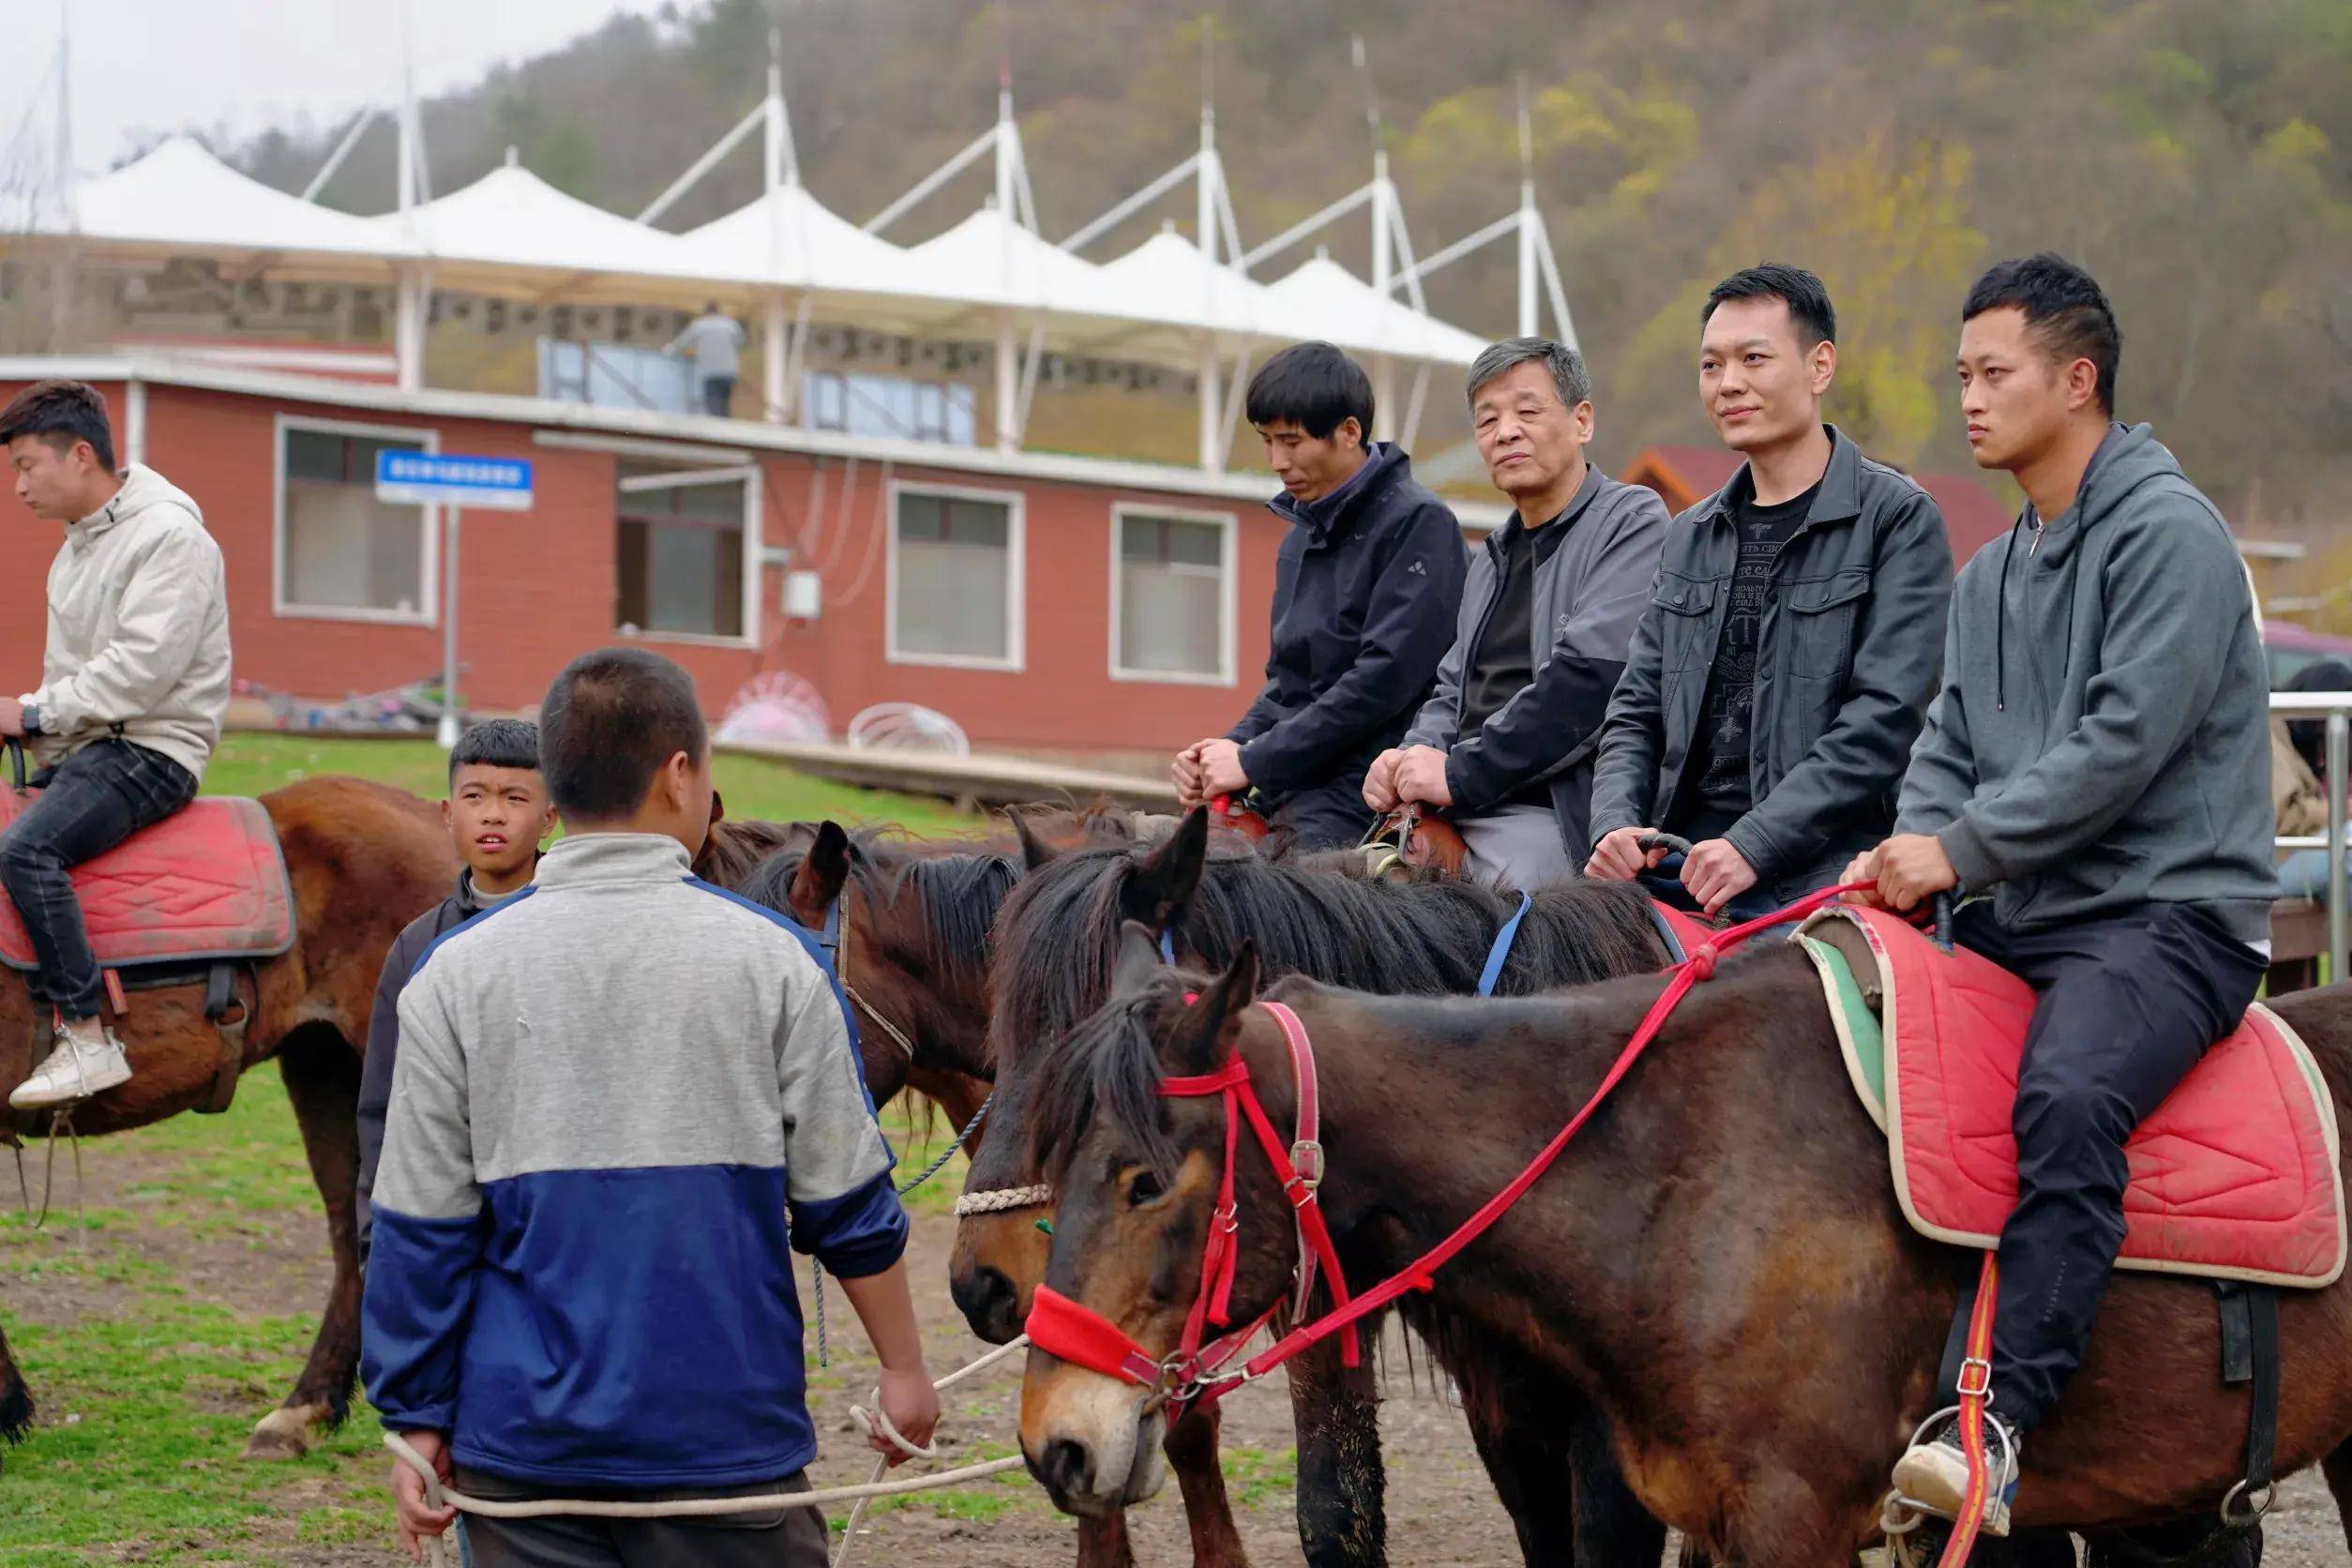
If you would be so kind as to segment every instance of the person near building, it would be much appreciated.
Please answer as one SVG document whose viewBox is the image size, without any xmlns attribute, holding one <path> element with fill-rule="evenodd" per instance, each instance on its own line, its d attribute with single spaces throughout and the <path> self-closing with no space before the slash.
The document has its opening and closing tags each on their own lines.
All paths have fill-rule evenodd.
<svg viewBox="0 0 2352 1568">
<path fill-rule="evenodd" d="M 1284 489 L 1269 507 L 1289 524 L 1277 557 L 1266 686 L 1232 730 L 1184 747 L 1170 767 L 1183 805 L 1246 796 L 1300 849 L 1354 845 L 1372 823 L 1361 786 L 1373 761 L 1396 744 L 1427 696 L 1451 641 L 1467 571 L 1467 552 L 1457 519 L 1436 495 L 1413 479 L 1408 456 L 1394 444 L 1370 440 L 1375 409 L 1371 383 L 1363 369 L 1328 342 L 1292 344 L 1269 359 L 1249 383 L 1244 409 Z"/>
<path fill-rule="evenodd" d="M 724 418 L 730 415 L 732 396 L 740 369 L 740 356 L 748 340 L 744 328 L 714 301 L 707 303 L 702 312 L 686 325 L 663 352 L 687 357 L 704 413 Z"/>
<path fill-rule="evenodd" d="M 801 1318 L 788 1250 L 809 1252 L 838 1280 L 879 1355 L 881 1410 L 912 1445 L 927 1446 L 938 1417 L 902 1261 L 908 1229 L 838 995 L 790 919 L 693 878 L 713 809 L 708 733 L 688 675 L 643 649 L 584 654 L 558 676 L 542 705 L 540 756 L 548 792 L 569 831 L 541 860 L 531 886 L 433 943 L 403 991 L 363 1308 L 364 1381 L 383 1422 L 469 1496 L 500 1500 L 584 1497 L 626 1501 L 804 1491 L 817 1440 L 806 1401 Z M 476 1568 L 672 1562 L 820 1568 L 827 1560 L 827 1528 L 814 1509 L 774 1507 L 714 1518 L 469 1517 L 465 1533 Z M 408 1543 L 449 1529 L 451 1511 L 428 1508 L 421 1477 L 399 1464 L 392 1474 L 400 1526 Z"/>
<path fill-rule="evenodd" d="M 1576 876 L 1590 838 L 1591 752 L 1657 566 L 1669 516 L 1656 491 L 1611 479 L 1587 460 L 1595 420 L 1590 375 L 1578 352 L 1548 339 L 1516 338 L 1491 345 L 1472 363 L 1467 386 L 1474 436 L 1493 483 L 1513 502 L 1514 513 L 1471 557 L 1454 644 L 1440 667 L 1437 686 L 1399 746 L 1377 759 L 1363 784 L 1364 803 L 1380 814 L 1406 801 L 1444 812 L 1466 844 L 1465 872 L 1495 884 L 1529 890 Z"/>
<path fill-rule="evenodd" d="M 102 1018 L 105 985 L 69 875 L 71 869 L 184 807 L 193 797 L 220 731 L 231 691 L 231 646 L 222 554 L 191 498 L 140 463 L 118 469 L 108 413 L 97 389 L 76 381 L 45 381 L 24 388 L 0 413 L 0 439 L 14 472 L 16 495 L 38 518 L 64 525 L 65 537 L 47 576 L 47 632 L 40 686 L 18 698 L 0 698 L 0 736 L 33 747 L 43 766 L 32 781 L 41 792 L 0 836 L 0 879 L 29 933 L 38 961 L 40 989 L 56 1020 L 52 1050 L 8 1099 L 20 1110 L 62 1106 L 124 1083 L 133 1073 L 121 1041 Z"/>
<path fill-rule="evenodd" d="M 530 884 L 544 842 L 555 832 L 556 817 L 540 771 L 537 726 L 519 719 L 494 719 L 467 729 L 450 756 L 442 818 L 462 868 L 453 894 L 406 926 L 386 955 L 375 992 L 362 1069 L 358 1106 L 359 1168 L 357 1184 L 359 1247 L 364 1268 L 371 1239 L 370 1205 L 399 1047 L 398 1001 L 420 957 L 441 936 L 515 896 Z"/>
<path fill-rule="evenodd" d="M 1595 765 L 1589 875 L 1616 881 L 1652 877 L 1667 852 L 1643 841 L 1660 829 L 1694 845 L 1676 880 L 1657 883 L 1662 896 L 1713 915 L 1754 916 L 1827 884 L 1852 857 L 1887 835 L 1906 761 L 1937 684 L 1953 564 L 1937 504 L 1902 473 L 1870 459 L 1821 415 L 1837 366 L 1834 309 L 1818 278 L 1791 264 L 1767 264 L 1732 274 L 1708 294 L 1698 354 L 1700 400 L 1724 444 L 1745 460 L 1725 487 L 1675 520 L 1603 731 Z"/>
<path fill-rule="evenodd" d="M 1986 895 L 1958 912 L 1959 941 L 2024 978 L 2039 992 L 2024 1048 L 2013 1117 L 2020 1194 L 2000 1238 L 1989 1417 L 2024 1440 L 2047 1415 L 2078 1364 L 2125 1232 L 2126 1139 L 2252 1003 L 2267 968 L 2274 877 L 2268 679 L 2252 594 L 2227 523 L 2146 426 L 2115 422 L 2120 334 L 2104 292 L 2080 268 L 2049 252 L 1997 264 L 1975 284 L 1963 309 L 1958 364 L 1968 438 L 1980 465 L 2011 473 L 2028 499 L 2005 544 L 1981 550 L 1959 578 L 1940 686 L 1905 776 L 1894 835 L 1856 860 L 1844 878 L 1875 884 L 1865 900 L 1906 911 L 1938 894 Z M 1899 1491 L 1947 1518 L 1959 1513 L 1968 1480 L 1958 1438 L 1948 1423 L 1908 1449 L 1894 1470 Z M 1986 1526 L 2004 1534 L 2015 1488 L 2014 1446 L 1997 1443 Z"/>
</svg>

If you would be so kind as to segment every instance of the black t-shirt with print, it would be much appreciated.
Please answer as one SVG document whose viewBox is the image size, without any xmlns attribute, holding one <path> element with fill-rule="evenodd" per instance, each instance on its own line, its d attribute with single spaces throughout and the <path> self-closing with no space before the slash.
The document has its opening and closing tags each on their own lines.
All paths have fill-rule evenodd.
<svg viewBox="0 0 2352 1568">
<path fill-rule="evenodd" d="M 1719 837 L 1754 806 L 1750 768 L 1756 665 L 1762 616 L 1771 593 L 1780 550 L 1803 523 L 1819 489 L 1819 483 L 1786 502 L 1766 505 L 1756 502 L 1752 488 L 1744 483 L 1732 503 L 1740 544 L 1738 561 L 1698 725 L 1666 829 L 1695 842 Z"/>
</svg>

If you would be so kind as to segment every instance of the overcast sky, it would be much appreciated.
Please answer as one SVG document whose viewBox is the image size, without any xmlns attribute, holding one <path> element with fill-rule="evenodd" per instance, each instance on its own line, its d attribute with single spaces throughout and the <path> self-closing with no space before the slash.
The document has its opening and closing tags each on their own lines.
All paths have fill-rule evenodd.
<svg viewBox="0 0 2352 1568">
<path fill-rule="evenodd" d="M 0 138 L 15 137 L 29 107 L 41 148 L 53 147 L 56 99 L 44 78 L 53 66 L 61 9 L 70 10 L 74 161 L 85 173 L 100 172 L 128 154 L 142 131 L 222 127 L 240 136 L 304 115 L 329 125 L 366 102 L 391 103 L 399 95 L 402 5 L 413 18 L 416 88 L 423 97 L 476 80 L 496 63 L 523 59 L 596 27 L 617 11 L 657 11 L 659 0 L 0 0 L 8 22 L 0 49 Z"/>
</svg>

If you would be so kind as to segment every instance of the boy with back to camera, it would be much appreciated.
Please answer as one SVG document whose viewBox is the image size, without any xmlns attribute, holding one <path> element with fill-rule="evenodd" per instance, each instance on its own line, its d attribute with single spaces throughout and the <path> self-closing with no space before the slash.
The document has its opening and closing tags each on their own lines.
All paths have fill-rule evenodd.
<svg viewBox="0 0 2352 1568">
<path fill-rule="evenodd" d="M 792 922 L 691 875 L 712 812 L 709 737 L 691 680 L 673 663 L 640 649 L 585 654 L 559 674 L 541 709 L 541 772 L 569 833 L 545 855 L 529 888 L 433 943 L 403 993 L 364 1307 L 363 1372 L 382 1421 L 468 1495 L 490 1501 L 582 1498 L 641 1502 L 803 1491 L 815 1452 L 790 1248 L 809 1252 L 839 1281 L 879 1355 L 881 1412 L 917 1448 L 927 1444 L 939 1416 L 901 1260 L 909 1230 L 838 997 Z M 476 1568 L 824 1565 L 827 1528 L 812 1508 L 765 1507 L 707 1518 L 470 1517 L 465 1535 Z M 392 1486 L 406 1543 L 447 1530 L 453 1511 L 427 1508 L 420 1477 L 396 1465 Z"/>
</svg>

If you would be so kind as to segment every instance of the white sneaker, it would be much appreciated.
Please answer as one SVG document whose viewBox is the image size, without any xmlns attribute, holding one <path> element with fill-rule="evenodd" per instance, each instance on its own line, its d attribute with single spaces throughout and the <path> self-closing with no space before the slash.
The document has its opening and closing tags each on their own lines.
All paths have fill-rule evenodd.
<svg viewBox="0 0 2352 1568">
<path fill-rule="evenodd" d="M 1893 1472 L 1894 1488 L 1905 1499 L 1938 1517 L 1956 1520 L 1963 1510 L 1970 1477 L 1955 1420 L 1932 1436 L 1914 1442 L 1898 1460 Z M 2004 1537 L 2010 1533 L 2011 1515 L 2018 1485 L 2015 1440 L 1995 1430 L 1998 1419 L 1988 1411 L 1983 1415 L 1987 1490 L 1983 1500 L 1983 1531 L 1987 1536 Z"/>
<path fill-rule="evenodd" d="M 92 1020 L 77 1027 L 59 1027 L 53 1050 L 38 1068 L 9 1093 L 9 1106 L 19 1109 L 36 1109 L 76 1102 L 123 1083 L 132 1076 L 124 1048 L 112 1031 Z"/>
</svg>

